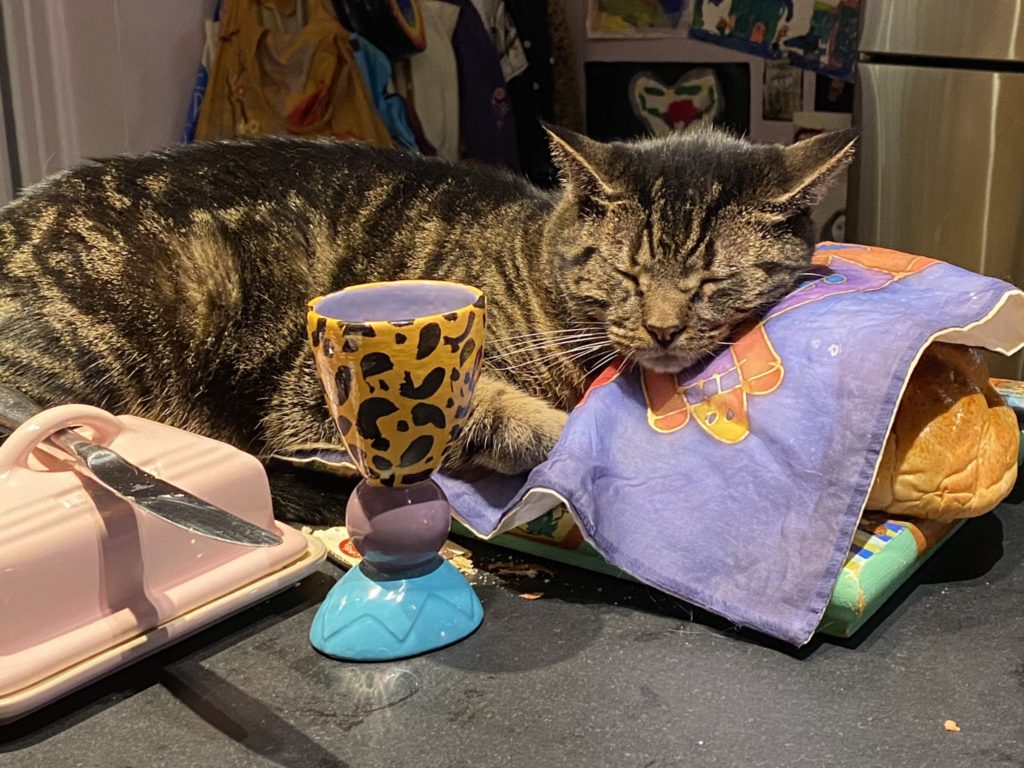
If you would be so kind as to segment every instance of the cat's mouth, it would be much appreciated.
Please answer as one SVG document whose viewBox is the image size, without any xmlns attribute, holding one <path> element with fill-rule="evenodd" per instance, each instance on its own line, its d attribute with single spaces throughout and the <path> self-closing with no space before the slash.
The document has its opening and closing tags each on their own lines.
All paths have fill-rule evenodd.
<svg viewBox="0 0 1024 768">
<path fill-rule="evenodd" d="M 678 340 L 668 347 L 659 344 L 645 345 L 637 343 L 638 339 L 618 339 L 613 335 L 610 339 L 613 348 L 618 351 L 620 356 L 646 370 L 662 374 L 677 374 L 693 366 L 703 360 L 707 360 L 717 344 L 722 344 L 721 340 L 728 334 L 724 330 L 715 336 L 708 338 Z"/>
<path fill-rule="evenodd" d="M 676 374 L 689 367 L 698 360 L 699 356 L 658 349 L 644 353 L 637 357 L 637 361 L 641 367 L 659 373 Z"/>
</svg>

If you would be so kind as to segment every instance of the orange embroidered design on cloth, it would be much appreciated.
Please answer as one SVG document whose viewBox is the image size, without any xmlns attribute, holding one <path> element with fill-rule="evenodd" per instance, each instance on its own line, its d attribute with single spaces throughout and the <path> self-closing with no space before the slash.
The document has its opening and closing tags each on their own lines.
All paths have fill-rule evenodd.
<svg viewBox="0 0 1024 768">
<path fill-rule="evenodd" d="M 866 246 L 822 243 L 812 259 L 814 277 L 805 281 L 766 314 L 762 320 L 740 336 L 732 345 L 695 375 L 659 373 L 643 369 L 641 377 L 648 413 L 648 423 L 656 432 L 669 433 L 682 429 L 692 420 L 715 439 L 728 444 L 738 443 L 750 434 L 749 397 L 767 395 L 779 388 L 784 381 L 784 362 L 772 344 L 767 326 L 772 319 L 801 306 L 839 295 L 877 291 L 937 263 L 934 259 Z M 609 383 L 620 375 L 624 364 L 617 362 L 602 373 L 587 392 Z"/>
</svg>

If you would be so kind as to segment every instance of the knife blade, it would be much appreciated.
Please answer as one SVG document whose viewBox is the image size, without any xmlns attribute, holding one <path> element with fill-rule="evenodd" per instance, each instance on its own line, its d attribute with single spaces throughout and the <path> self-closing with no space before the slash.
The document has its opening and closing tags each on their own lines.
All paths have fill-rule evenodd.
<svg viewBox="0 0 1024 768">
<path fill-rule="evenodd" d="M 272 546 L 282 543 L 282 537 L 238 517 L 142 470 L 111 449 L 92 442 L 68 427 L 55 433 L 45 440 L 70 456 L 77 471 L 86 470 L 92 477 L 121 498 L 183 529 L 221 541 L 250 546 Z M 0 429 L 12 430 L 43 410 L 40 406 L 19 391 L 0 385 Z"/>
</svg>

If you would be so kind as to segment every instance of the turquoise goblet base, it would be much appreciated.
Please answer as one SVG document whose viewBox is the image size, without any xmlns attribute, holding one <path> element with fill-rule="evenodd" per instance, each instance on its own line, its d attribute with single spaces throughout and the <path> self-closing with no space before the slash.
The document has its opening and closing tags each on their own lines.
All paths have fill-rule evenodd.
<svg viewBox="0 0 1024 768">
<path fill-rule="evenodd" d="M 332 658 L 361 661 L 382 661 L 413 656 L 454 643 L 472 633 L 483 619 L 482 605 L 464 575 L 437 554 L 448 534 L 452 510 L 441 488 L 430 479 L 411 486 L 396 488 L 374 486 L 363 481 L 355 488 L 346 508 L 346 527 L 354 545 L 365 559 L 337 582 L 319 608 L 310 631 L 310 641 L 317 650 Z"/>
<path fill-rule="evenodd" d="M 387 661 L 419 655 L 454 643 L 473 633 L 483 620 L 483 606 L 464 576 L 449 563 L 438 556 L 425 572 L 412 576 L 388 579 L 362 564 L 348 571 L 329 592 L 316 614 L 310 632 L 310 641 L 318 651 L 333 658 L 355 661 Z"/>
</svg>

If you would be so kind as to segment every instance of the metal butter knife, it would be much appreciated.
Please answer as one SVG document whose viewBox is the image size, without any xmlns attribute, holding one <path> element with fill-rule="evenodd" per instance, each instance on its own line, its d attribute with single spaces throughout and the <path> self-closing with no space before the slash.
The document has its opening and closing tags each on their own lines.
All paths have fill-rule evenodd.
<svg viewBox="0 0 1024 768">
<path fill-rule="evenodd" d="M 86 469 L 92 477 L 121 498 L 177 526 L 204 536 L 231 543 L 252 546 L 273 546 L 283 542 L 280 536 L 244 520 L 138 468 L 112 450 L 89 441 L 68 427 L 55 433 L 45 440 L 70 455 L 77 469 Z M 44 410 L 20 391 L 0 385 L 0 432 L 13 430 Z"/>
</svg>

